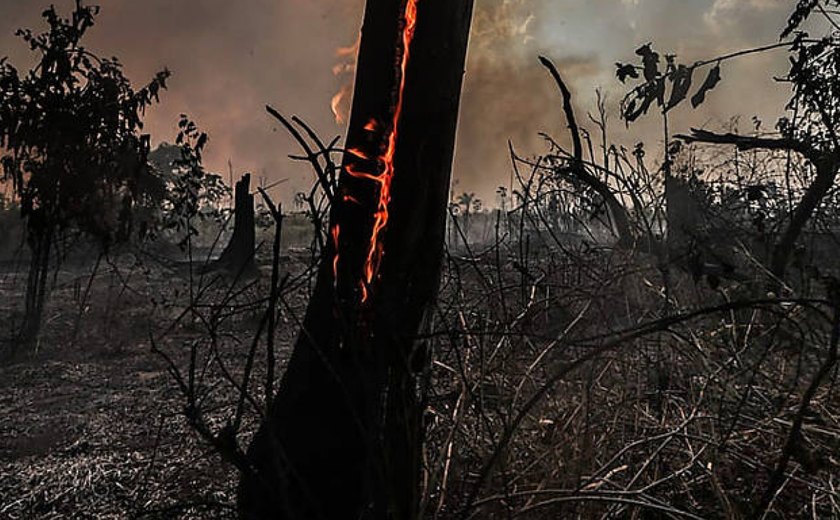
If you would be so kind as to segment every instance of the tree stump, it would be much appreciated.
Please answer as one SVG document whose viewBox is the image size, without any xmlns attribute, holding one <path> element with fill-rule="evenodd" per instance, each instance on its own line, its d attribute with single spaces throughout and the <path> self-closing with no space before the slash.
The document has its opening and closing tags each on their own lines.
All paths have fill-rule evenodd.
<svg viewBox="0 0 840 520">
<path fill-rule="evenodd" d="M 255 248 L 255 223 L 254 196 L 250 192 L 250 174 L 246 173 L 237 182 L 235 188 L 234 221 L 234 230 L 228 243 L 218 259 L 210 265 L 210 270 L 218 269 L 225 270 L 235 275 L 252 274 L 256 272 L 256 265 L 254 256 Z"/>
</svg>

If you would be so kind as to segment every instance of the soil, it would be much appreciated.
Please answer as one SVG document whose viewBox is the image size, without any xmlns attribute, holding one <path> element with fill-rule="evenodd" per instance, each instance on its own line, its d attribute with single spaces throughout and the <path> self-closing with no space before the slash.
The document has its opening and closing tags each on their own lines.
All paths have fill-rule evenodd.
<svg viewBox="0 0 840 520">
<path fill-rule="evenodd" d="M 91 266 L 62 269 L 56 276 L 38 350 L 0 369 L 0 519 L 115 518 L 235 518 L 236 471 L 222 461 L 189 427 L 182 412 L 186 401 L 162 358 L 152 352 L 150 337 L 165 337 L 165 348 L 176 349 L 198 334 L 189 323 L 178 325 L 162 335 L 182 309 L 189 277 L 180 269 L 122 259 L 121 264 L 102 265 L 86 296 Z M 0 318 L 4 323 L 4 335 L 11 334 L 23 303 L 21 291 L 26 273 L 8 267 L 0 277 Z M 252 323 L 249 317 L 241 322 L 244 335 Z M 183 369 L 183 356 L 172 356 Z"/>
</svg>

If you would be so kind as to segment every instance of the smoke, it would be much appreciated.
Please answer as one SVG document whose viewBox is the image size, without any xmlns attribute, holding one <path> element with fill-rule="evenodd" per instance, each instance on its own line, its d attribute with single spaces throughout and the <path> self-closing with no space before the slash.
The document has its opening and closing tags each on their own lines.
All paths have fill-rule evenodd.
<svg viewBox="0 0 840 520">
<path fill-rule="evenodd" d="M 537 59 L 540 51 L 534 32 L 536 17 L 532 2 L 525 0 L 500 0 L 478 2 L 470 45 L 464 91 L 456 163 L 457 191 L 476 191 L 487 202 L 492 202 L 492 194 L 497 186 L 508 185 L 511 168 L 508 141 L 521 153 L 529 155 L 545 149 L 538 132 L 557 133 L 563 123 L 556 87 Z M 599 71 L 592 54 L 565 53 L 554 60 L 564 73 L 581 81 L 591 80 Z"/>
<path fill-rule="evenodd" d="M 496 186 L 510 183 L 510 163 L 507 144 L 509 139 L 522 156 L 546 151 L 538 132 L 546 132 L 562 143 L 569 143 L 558 91 L 536 58 L 542 54 L 553 60 L 571 89 L 579 123 L 593 131 L 586 114 L 596 109 L 596 88 L 606 96 L 611 140 L 629 147 L 644 141 L 651 152 L 659 149 L 663 140 L 662 120 L 653 114 L 627 128 L 618 115 L 618 104 L 628 88 L 615 79 L 615 63 L 636 61 L 635 49 L 649 41 L 663 53 L 674 53 L 685 63 L 776 41 L 790 9 L 790 3 L 783 0 L 695 0 L 688 2 L 658 0 L 477 0 L 463 103 L 456 168 L 457 191 L 474 191 L 491 203 Z M 685 107 L 673 112 L 671 126 L 674 133 L 687 131 L 692 127 L 715 127 L 738 115 L 759 117 L 771 128 L 789 93 L 772 78 L 786 72 L 786 56 L 784 52 L 757 56 L 724 65 L 724 81 L 699 111 Z"/>
<path fill-rule="evenodd" d="M 266 102 L 286 113 L 302 116 L 327 138 L 345 132 L 332 113 L 331 100 L 350 79 L 345 58 L 336 56 L 336 49 L 350 46 L 357 40 L 365 0 L 143 0 L 101 0 L 102 13 L 89 38 L 88 47 L 106 55 L 119 55 L 129 77 L 138 85 L 166 66 L 174 72 L 170 89 L 147 117 L 147 128 L 156 142 L 173 139 L 179 113 L 189 113 L 212 138 L 205 159 L 209 168 L 224 172 L 229 158 L 238 172 L 249 171 L 269 182 L 289 178 L 272 193 L 286 203 L 313 180 L 307 166 L 291 163 L 286 156 L 296 151 L 294 143 L 264 112 Z M 477 0 L 467 68 L 455 166 L 456 191 L 473 191 L 490 204 L 496 187 L 508 183 L 510 168 L 507 144 L 509 139 L 524 156 L 545 150 L 537 132 L 545 131 L 562 140 L 566 128 L 555 84 L 537 62 L 539 54 L 552 58 L 572 89 L 581 123 L 594 107 L 594 88 L 601 87 L 615 108 L 625 89 L 614 77 L 614 62 L 634 60 L 633 50 L 650 40 L 663 52 L 675 52 L 685 62 L 776 40 L 792 4 L 785 0 L 528 0 Z M 724 81 L 700 111 L 678 110 L 672 123 L 675 132 L 710 124 L 737 114 L 759 115 L 771 124 L 788 93 L 771 79 L 786 70 L 786 54 L 782 52 L 724 65 Z M 0 3 L 0 53 L 22 68 L 28 65 L 29 51 L 12 35 L 17 27 L 43 28 L 38 15 L 48 1 L 4 0 Z M 662 140 L 658 118 L 649 116 L 626 131 L 613 109 L 610 120 L 614 138 L 628 145 L 644 140 L 652 147 Z M 73 0 L 56 0 L 57 6 L 69 13 Z"/>
<path fill-rule="evenodd" d="M 267 182 L 287 178 L 291 181 L 272 190 L 272 195 L 289 203 L 295 191 L 307 188 L 313 177 L 307 166 L 291 162 L 286 156 L 297 151 L 296 146 L 265 112 L 264 105 L 271 104 L 284 113 L 300 115 L 329 138 L 344 131 L 333 122 L 329 101 L 338 81 L 332 72 L 336 48 L 354 40 L 359 29 L 362 1 L 260 0 L 199 0 L 189 1 L 153 0 L 103 0 L 101 13 L 86 39 L 89 48 L 107 56 L 118 55 L 135 87 L 151 78 L 155 72 L 167 66 L 173 73 L 169 90 L 162 94 L 161 103 L 148 111 L 145 129 L 155 142 L 174 141 L 179 113 L 188 113 L 211 137 L 204 157 L 207 168 L 225 173 L 229 158 L 238 174 L 250 170 L 258 181 L 263 176 Z M 48 0 L 3 0 L 0 4 L 0 53 L 22 68 L 31 61 L 28 49 L 13 34 L 19 26 L 42 30 L 44 25 L 39 17 Z M 66 14 L 72 9 L 73 0 L 57 0 L 55 5 Z"/>
</svg>

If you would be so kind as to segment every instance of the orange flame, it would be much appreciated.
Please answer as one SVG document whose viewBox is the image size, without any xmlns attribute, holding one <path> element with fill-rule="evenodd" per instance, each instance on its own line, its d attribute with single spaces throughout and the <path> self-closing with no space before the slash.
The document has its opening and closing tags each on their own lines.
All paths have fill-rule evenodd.
<svg viewBox="0 0 840 520">
<path fill-rule="evenodd" d="M 361 42 L 361 35 L 359 35 L 356 41 L 353 45 L 345 47 L 340 47 L 336 49 L 336 56 L 341 57 L 348 57 L 357 55 Z"/>
<path fill-rule="evenodd" d="M 365 281 L 364 285 L 369 286 L 377 275 L 384 252 L 381 235 L 387 226 L 389 218 L 389 206 L 391 199 L 391 186 L 395 171 L 394 159 L 396 154 L 398 137 L 398 128 L 402 113 L 407 70 L 410 59 L 410 50 L 415 34 L 417 19 L 417 6 L 418 0 L 406 0 L 404 26 L 402 32 L 402 54 L 400 66 L 400 75 L 397 100 L 395 105 L 392 124 L 387 147 L 384 154 L 380 158 L 384 166 L 384 170 L 380 177 L 380 187 L 378 207 L 374 217 L 374 222 L 364 269 Z M 367 300 L 368 295 L 367 291 L 363 291 L 363 302 Z"/>
<path fill-rule="evenodd" d="M 338 93 L 333 96 L 331 100 L 331 108 L 337 124 L 343 124 L 347 121 L 347 117 L 349 110 L 349 100 L 352 94 L 352 83 L 347 83 L 341 87 Z"/>
<path fill-rule="evenodd" d="M 357 55 L 360 47 L 361 35 L 352 46 L 336 48 L 336 56 L 340 61 L 333 67 L 332 72 L 336 77 L 349 76 L 336 94 L 331 99 L 331 108 L 337 124 L 344 124 L 348 119 L 350 104 L 349 102 L 352 96 L 353 90 L 352 76 L 355 72 Z"/>
<path fill-rule="evenodd" d="M 333 260 L 333 280 L 334 284 L 337 283 L 338 277 L 339 257 L 338 250 L 339 246 L 340 228 L 340 224 L 335 224 L 331 231 L 331 233 L 335 250 L 335 256 Z"/>
<path fill-rule="evenodd" d="M 391 199 L 391 186 L 395 171 L 395 160 L 398 137 L 398 127 L 401 119 L 406 81 L 406 74 L 410 58 L 410 50 L 415 34 L 417 19 L 417 5 L 419 0 L 406 0 L 401 40 L 400 76 L 398 80 L 397 97 L 393 112 L 393 116 L 385 150 L 377 159 L 383 171 L 378 174 L 360 171 L 353 164 L 347 164 L 343 171 L 352 177 L 370 180 L 379 184 L 377 208 L 373 216 L 373 224 L 360 286 L 362 303 L 367 302 L 370 295 L 370 287 L 377 275 L 384 252 L 382 235 L 387 227 L 389 219 L 389 206 Z M 338 276 L 340 228 L 336 224 L 331 231 L 336 253 L 333 262 L 334 275 L 336 280 Z M 341 122 L 337 108 L 346 95 L 339 92 L 333 100 L 333 110 L 336 115 L 337 121 Z M 373 159 L 362 150 L 352 148 L 345 151 L 365 161 Z M 364 127 L 364 131 L 375 132 L 381 127 L 375 119 L 371 119 Z M 346 51 L 348 55 L 351 48 L 354 53 L 358 48 L 358 42 L 355 47 L 339 50 L 340 55 Z"/>
</svg>

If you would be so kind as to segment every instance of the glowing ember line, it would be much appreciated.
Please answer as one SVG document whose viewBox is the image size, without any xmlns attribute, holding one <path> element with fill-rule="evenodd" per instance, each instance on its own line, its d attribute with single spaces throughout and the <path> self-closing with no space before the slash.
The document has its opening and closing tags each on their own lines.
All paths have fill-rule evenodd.
<svg viewBox="0 0 840 520">
<path fill-rule="evenodd" d="M 398 126 L 401 118 L 406 80 L 406 74 L 410 57 L 410 50 L 414 37 L 417 19 L 417 5 L 419 0 L 407 0 L 404 18 L 404 26 L 402 34 L 402 56 L 401 60 L 399 84 L 391 129 L 386 150 L 380 159 L 385 167 L 381 175 L 378 207 L 374 217 L 374 222 L 364 269 L 365 283 L 363 286 L 363 302 L 367 300 L 369 293 L 364 286 L 370 286 L 378 272 L 380 263 L 384 253 L 381 235 L 387 226 L 389 218 L 389 206 L 391 198 L 391 186 L 395 170 L 394 160 L 396 153 L 398 134 Z"/>
<path fill-rule="evenodd" d="M 338 255 L 339 247 L 340 229 L 340 225 L 336 224 L 331 231 L 333 243 L 335 250 L 335 255 L 333 261 L 333 280 L 334 284 L 337 284 L 338 275 L 339 259 L 339 253 Z"/>
<path fill-rule="evenodd" d="M 370 160 L 370 156 L 363 151 L 359 149 L 353 148 L 349 149 L 347 149 L 346 152 L 358 158 L 366 160 Z"/>
<path fill-rule="evenodd" d="M 382 177 L 365 172 L 358 171 L 354 168 L 350 166 L 344 169 L 349 175 L 355 178 L 365 179 L 373 181 L 378 183 L 382 183 Z"/>
<path fill-rule="evenodd" d="M 406 0 L 401 40 L 400 74 L 390 133 L 387 139 L 387 148 L 377 159 L 383 170 L 379 175 L 360 171 L 350 163 L 342 170 L 352 177 L 370 180 L 379 184 L 377 208 L 373 216 L 374 219 L 360 286 L 362 303 L 368 301 L 370 294 L 370 287 L 378 273 L 384 251 L 382 241 L 382 235 L 388 224 L 389 218 L 389 206 L 391 199 L 391 186 L 395 170 L 395 159 L 397 146 L 398 128 L 402 113 L 407 70 L 410 58 L 410 48 L 414 38 L 417 19 L 417 5 L 419 0 Z M 340 227 L 336 224 L 331 231 L 335 253 L 333 264 L 334 281 L 337 285 L 339 261 Z M 359 159 L 370 160 L 373 159 L 362 150 L 352 148 L 345 151 Z M 363 129 L 373 133 L 379 129 L 379 123 L 372 118 Z M 349 198 L 354 202 L 359 203 L 355 198 Z"/>
</svg>

